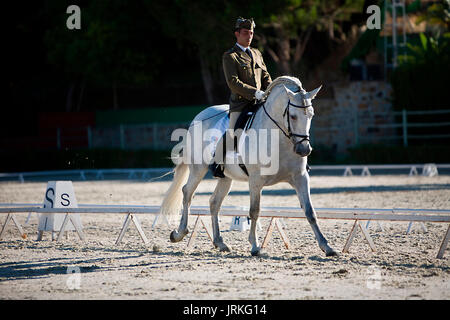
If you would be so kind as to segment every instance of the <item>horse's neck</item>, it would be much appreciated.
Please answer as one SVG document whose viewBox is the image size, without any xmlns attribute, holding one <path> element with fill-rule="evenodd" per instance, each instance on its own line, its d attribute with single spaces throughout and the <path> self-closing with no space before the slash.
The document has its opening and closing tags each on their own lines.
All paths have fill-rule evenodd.
<svg viewBox="0 0 450 320">
<path fill-rule="evenodd" d="M 265 103 L 264 107 L 267 112 L 279 125 L 284 126 L 282 106 L 286 99 L 282 92 L 278 91 L 272 92 L 271 94 Z M 258 127 L 255 126 L 256 129 L 278 129 L 277 125 L 269 118 L 263 108 L 262 106 L 258 111 L 255 117 L 255 121 L 258 125 Z"/>
</svg>

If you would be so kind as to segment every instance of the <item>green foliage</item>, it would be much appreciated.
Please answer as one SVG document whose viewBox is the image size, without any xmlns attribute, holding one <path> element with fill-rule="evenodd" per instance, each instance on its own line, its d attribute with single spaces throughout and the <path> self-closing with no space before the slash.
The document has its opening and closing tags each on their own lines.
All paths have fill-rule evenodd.
<svg viewBox="0 0 450 320">
<path fill-rule="evenodd" d="M 226 99 L 227 88 L 224 82 L 221 62 L 222 54 L 234 44 L 233 25 L 238 16 L 253 17 L 257 24 L 253 45 L 262 50 L 266 57 L 270 54 L 273 59 L 267 59 L 269 70 L 275 76 L 275 65 L 279 70 L 280 62 L 275 60 L 274 55 L 281 56 L 287 67 L 293 59 L 296 66 L 300 60 L 307 68 L 316 67 L 301 59 L 313 30 L 325 31 L 332 35 L 339 35 L 344 21 L 349 21 L 351 14 L 362 10 L 364 0 L 281 0 L 277 1 L 267 0 L 242 2 L 237 0 L 221 1 L 200 0 L 196 1 L 180 0 L 102 0 L 77 2 L 81 9 L 81 30 L 70 30 L 66 28 L 67 8 L 71 1 L 47 0 L 23 9 L 32 19 L 24 18 L 13 27 L 18 29 L 12 37 L 29 33 L 30 28 L 37 41 L 31 45 L 45 57 L 37 59 L 46 72 L 35 77 L 41 81 L 37 85 L 26 84 L 37 91 L 49 90 L 46 100 L 41 103 L 48 106 L 51 99 L 52 109 L 63 109 L 66 101 L 66 110 L 83 110 L 87 108 L 108 107 L 111 102 L 110 88 L 114 86 L 114 99 L 128 89 L 164 86 L 162 78 L 177 78 L 178 84 L 197 89 L 200 78 L 204 75 L 205 64 L 211 76 L 203 78 L 203 85 L 215 83 L 218 99 Z M 202 93 L 196 92 L 195 103 L 204 102 Z M 17 51 L 29 50 L 25 41 Z M 282 72 L 294 74 L 295 68 L 286 68 Z M 51 80 L 46 88 L 42 78 Z M 192 85 L 193 69 L 197 77 Z M 17 58 L 14 62 L 19 65 L 23 59 Z M 169 59 L 177 59 L 176 67 Z M 119 88 L 122 92 L 116 95 Z M 286 50 L 280 48 L 287 45 Z M 262 41 L 263 35 L 267 41 Z"/>
<path fill-rule="evenodd" d="M 142 15 L 144 5 L 139 1 L 128 2 L 121 0 L 113 1 L 93 1 L 81 8 L 82 24 L 81 30 L 67 30 L 65 21 L 68 16 L 62 6 L 55 6 L 52 1 L 48 2 L 53 5 L 48 8 L 50 17 L 54 17 L 44 39 L 47 49 L 48 61 L 57 68 L 62 67 L 68 78 L 81 77 L 95 83 L 110 86 L 112 81 L 133 84 L 142 84 L 149 83 L 155 75 L 156 68 L 160 60 L 159 55 L 153 54 L 151 39 L 143 37 L 144 33 L 153 33 L 156 27 Z"/>
<path fill-rule="evenodd" d="M 237 16 L 252 17 L 256 20 L 255 39 L 253 44 L 259 47 L 262 51 L 266 50 L 271 52 L 273 60 L 278 64 L 279 62 L 275 55 L 282 56 L 288 56 L 289 61 L 295 58 L 296 51 L 306 45 L 307 41 L 305 34 L 313 29 L 331 32 L 333 37 L 335 31 L 339 33 L 343 32 L 340 26 L 341 22 L 350 20 L 351 14 L 362 10 L 364 1 L 337 0 L 333 1 L 325 0 L 282 0 L 278 1 L 268 0 L 245 2 L 234 0 L 223 2 L 204 0 L 195 1 L 181 0 L 147 0 L 147 6 L 152 17 L 161 24 L 163 30 L 166 35 L 185 46 L 188 51 L 193 50 L 207 60 L 210 66 L 221 66 L 222 53 L 234 44 L 233 26 Z M 293 46 L 286 52 L 280 52 L 281 47 L 286 48 L 283 43 L 298 41 L 302 44 L 298 47 Z"/>
<path fill-rule="evenodd" d="M 313 1 L 292 0 L 290 1 L 280 1 L 277 8 L 266 8 L 265 12 L 271 12 L 270 17 L 268 22 L 275 23 L 281 23 L 284 29 L 290 31 L 293 37 L 298 36 L 298 31 L 307 29 L 313 27 L 320 31 L 329 29 L 332 23 L 332 29 L 340 31 L 339 24 L 334 22 L 349 21 L 352 13 L 361 12 L 364 4 L 363 0 L 350 1 L 352 0 L 338 1 L 315 0 Z"/>
<path fill-rule="evenodd" d="M 428 37 L 423 33 L 419 34 L 420 41 L 420 45 L 415 45 L 407 42 L 407 46 L 410 51 L 410 54 L 403 56 L 399 56 L 399 61 L 400 65 L 407 65 L 411 66 L 429 63 L 433 62 L 437 62 L 443 64 L 449 61 L 449 49 L 450 42 L 445 38 L 437 39 L 430 36 Z"/>
<path fill-rule="evenodd" d="M 409 54 L 405 57 L 399 57 L 400 64 L 393 73 L 391 79 L 394 95 L 394 108 L 398 110 L 403 109 L 411 110 L 416 109 L 424 110 L 431 109 L 448 108 L 448 84 L 450 81 L 450 39 L 445 37 L 437 39 L 420 33 L 420 42 L 416 45 L 408 43 Z"/>
<path fill-rule="evenodd" d="M 197 1 L 179 0 L 149 0 L 145 2 L 148 13 L 152 20 L 160 25 L 164 34 L 172 41 L 174 45 L 187 52 L 196 55 L 200 54 L 208 61 L 216 62 L 221 61 L 222 53 L 232 44 L 228 41 L 232 33 L 232 26 L 234 21 L 230 15 L 234 15 L 233 5 L 217 1 L 201 0 Z"/>
<path fill-rule="evenodd" d="M 448 32 L 450 31 L 450 0 L 443 0 L 440 2 L 431 4 L 424 13 L 420 15 L 416 22 L 418 24 L 424 21 L 428 23 L 442 28 Z"/>
<path fill-rule="evenodd" d="M 355 59 L 359 59 L 364 57 L 375 47 L 381 30 L 375 29 L 367 29 L 360 37 L 355 45 L 347 56 L 342 60 L 341 65 L 341 69 L 345 72 L 349 70 L 351 60 Z"/>
</svg>

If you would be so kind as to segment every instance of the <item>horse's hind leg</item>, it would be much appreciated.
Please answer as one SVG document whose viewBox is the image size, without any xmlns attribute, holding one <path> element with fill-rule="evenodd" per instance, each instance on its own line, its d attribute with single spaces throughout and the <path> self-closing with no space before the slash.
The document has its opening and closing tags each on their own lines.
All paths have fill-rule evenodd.
<svg viewBox="0 0 450 320">
<path fill-rule="evenodd" d="M 183 194 L 183 210 L 182 215 L 178 229 L 171 232 L 170 237 L 171 242 L 178 242 L 182 240 L 189 232 L 187 227 L 188 221 L 189 208 L 194 194 L 196 189 L 203 178 L 206 174 L 208 169 L 206 166 L 200 165 L 190 165 L 190 171 L 187 183 L 183 186 L 182 190 Z"/>
<path fill-rule="evenodd" d="M 228 252 L 232 250 L 228 245 L 224 243 L 220 233 L 218 219 L 218 213 L 224 199 L 228 193 L 231 187 L 232 183 L 232 179 L 227 177 L 219 179 L 213 194 L 210 199 L 210 209 L 212 221 L 213 235 L 213 242 L 216 248 L 219 248 L 220 251 L 226 251 Z"/>
</svg>

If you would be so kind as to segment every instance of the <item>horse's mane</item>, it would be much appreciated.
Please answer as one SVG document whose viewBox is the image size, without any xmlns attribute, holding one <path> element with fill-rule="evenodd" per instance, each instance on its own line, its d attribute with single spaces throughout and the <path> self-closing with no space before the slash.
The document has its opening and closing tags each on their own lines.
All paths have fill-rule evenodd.
<svg viewBox="0 0 450 320">
<path fill-rule="evenodd" d="M 298 78 L 289 76 L 281 76 L 279 77 L 278 77 L 274 80 L 271 83 L 267 88 L 265 92 L 265 96 L 267 97 L 273 89 L 274 88 L 280 85 L 284 85 L 293 91 L 297 91 L 298 90 L 302 92 L 306 91 L 303 89 L 301 81 Z"/>
</svg>

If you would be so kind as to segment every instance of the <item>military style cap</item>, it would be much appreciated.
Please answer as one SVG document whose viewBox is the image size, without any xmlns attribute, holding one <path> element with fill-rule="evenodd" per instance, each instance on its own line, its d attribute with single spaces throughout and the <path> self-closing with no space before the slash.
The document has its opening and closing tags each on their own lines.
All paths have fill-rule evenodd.
<svg viewBox="0 0 450 320">
<path fill-rule="evenodd" d="M 253 30 L 256 26 L 255 22 L 254 22 L 253 18 L 247 19 L 240 17 L 236 20 L 235 27 L 235 31 L 238 29 L 245 28 L 243 29 Z"/>
</svg>

